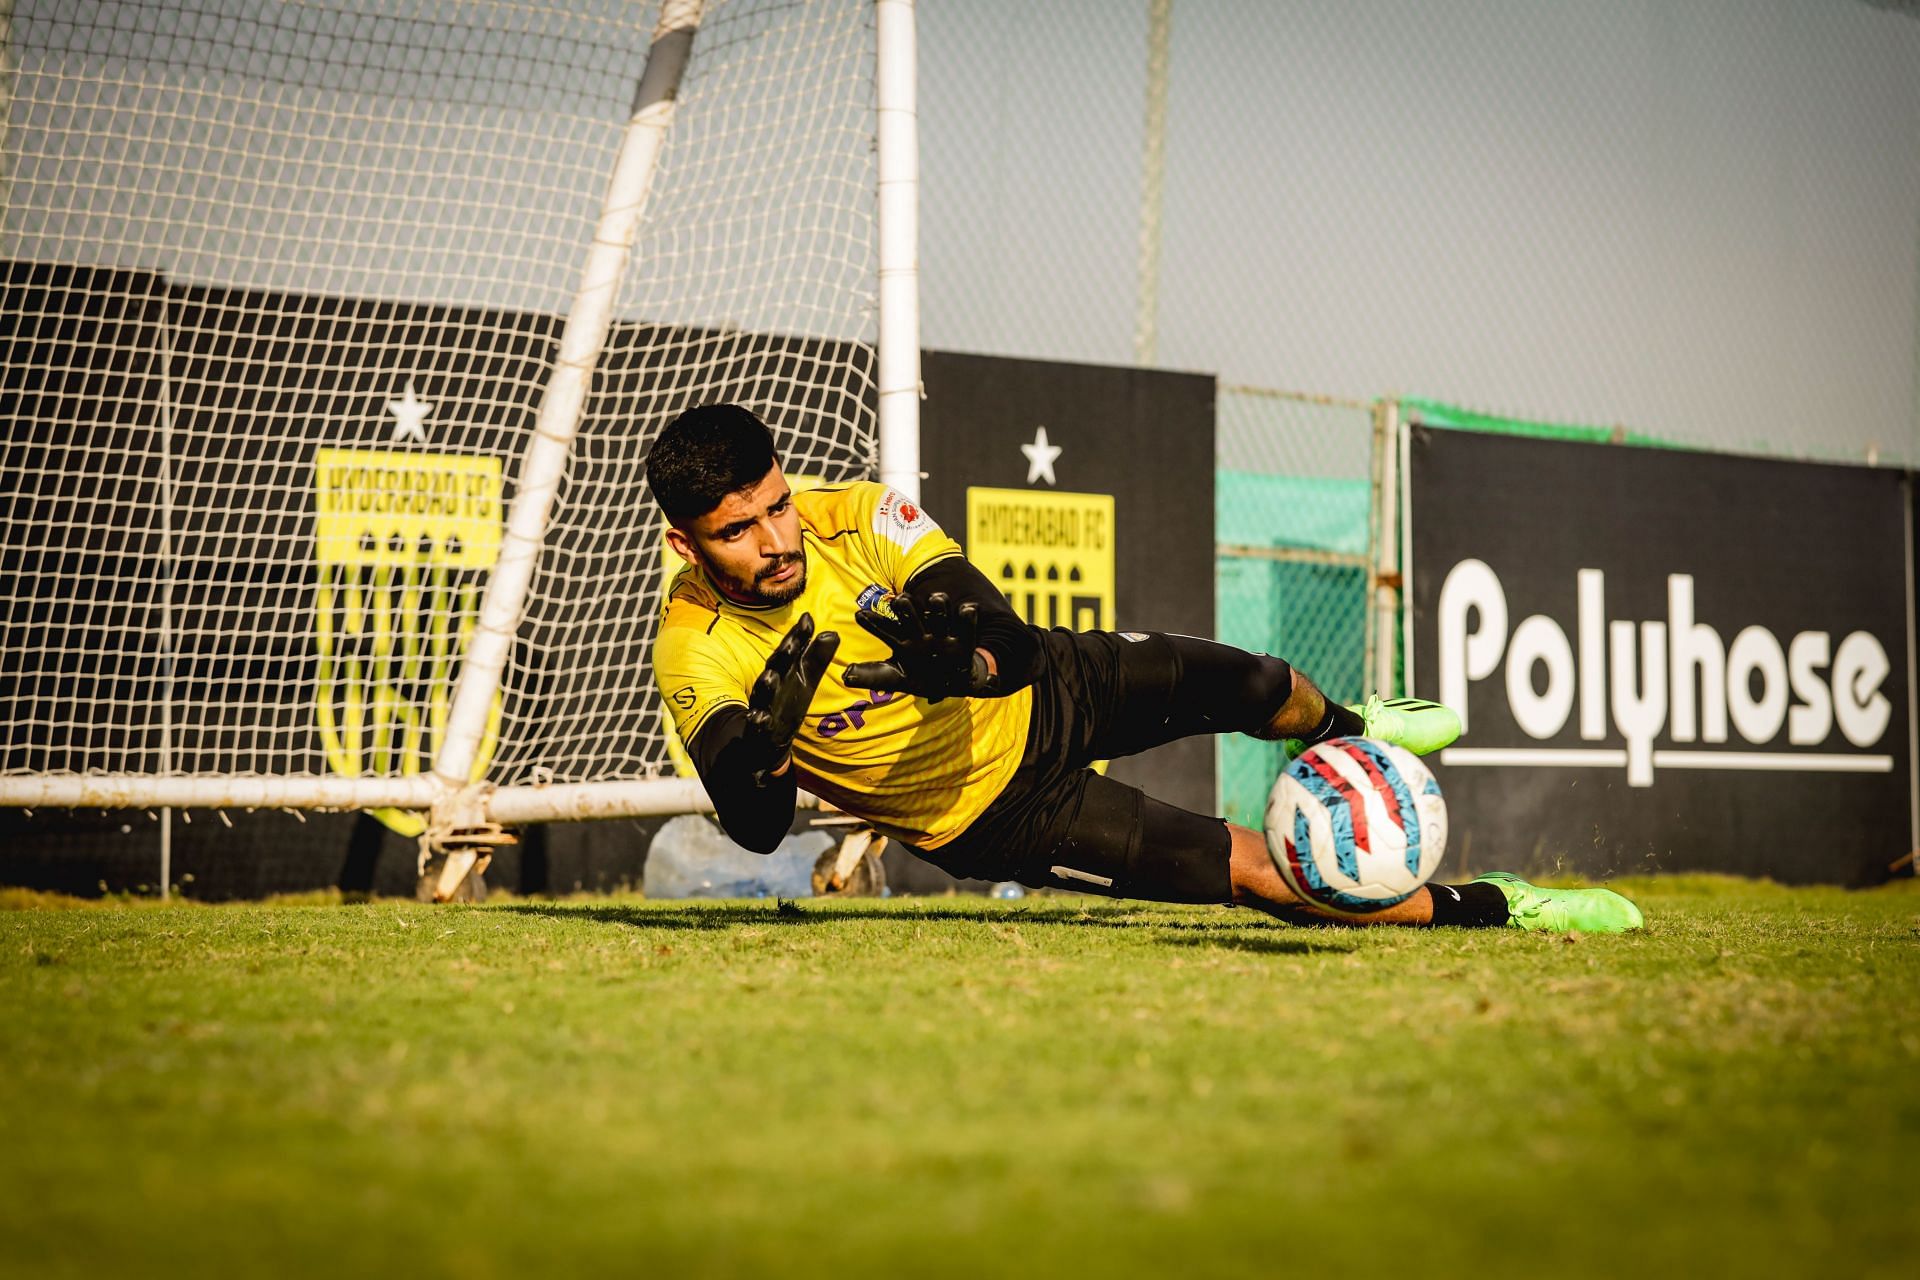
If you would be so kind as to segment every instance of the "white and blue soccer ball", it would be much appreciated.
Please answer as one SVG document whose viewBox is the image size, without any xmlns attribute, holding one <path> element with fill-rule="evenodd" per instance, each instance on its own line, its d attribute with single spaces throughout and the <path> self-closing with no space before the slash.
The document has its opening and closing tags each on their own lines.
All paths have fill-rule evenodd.
<svg viewBox="0 0 1920 1280">
<path fill-rule="evenodd" d="M 1401 903 L 1429 879 L 1443 858 L 1448 828 L 1447 809 L 1436 779 L 1419 759 L 1403 748 L 1369 738 L 1333 738 L 1310 747 L 1287 767 L 1271 790 L 1263 829 L 1270 855 L 1289 888 L 1307 904 L 1336 915 L 1361 915 Z"/>
</svg>

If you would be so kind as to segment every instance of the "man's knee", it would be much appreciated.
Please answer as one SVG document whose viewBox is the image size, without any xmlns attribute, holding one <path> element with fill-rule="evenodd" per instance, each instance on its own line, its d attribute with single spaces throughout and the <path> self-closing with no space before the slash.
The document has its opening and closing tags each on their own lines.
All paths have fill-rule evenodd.
<svg viewBox="0 0 1920 1280">
<path fill-rule="evenodd" d="M 1169 639 L 1180 667 L 1177 702 L 1185 703 L 1203 715 L 1210 729 L 1253 733 L 1263 728 L 1290 698 L 1294 684 L 1292 667 L 1281 659 L 1198 638 L 1171 634 Z"/>
<path fill-rule="evenodd" d="M 1089 773 L 1082 778 L 1083 797 L 1070 826 L 1057 843 L 1029 863 L 1017 878 L 1027 885 L 1154 901 L 1217 904 L 1232 901 L 1231 839 L 1227 823 L 1166 804 L 1116 780 Z"/>
</svg>

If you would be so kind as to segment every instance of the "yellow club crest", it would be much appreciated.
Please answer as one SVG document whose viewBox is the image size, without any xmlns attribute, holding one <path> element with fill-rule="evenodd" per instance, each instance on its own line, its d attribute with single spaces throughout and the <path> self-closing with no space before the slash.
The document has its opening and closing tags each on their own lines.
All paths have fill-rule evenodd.
<svg viewBox="0 0 1920 1280">
<path fill-rule="evenodd" d="M 319 655 L 315 718 L 330 768 L 342 777 L 414 775 L 428 769 L 446 728 L 457 667 L 477 620 L 484 575 L 498 555 L 504 517 L 502 464 L 498 457 L 322 447 L 315 458 L 316 548 L 315 644 Z M 501 703 L 497 692 L 475 766 L 475 781 L 484 774 L 498 740 Z M 425 829 L 421 814 L 381 809 L 374 814 L 397 833 L 413 836 Z"/>
</svg>

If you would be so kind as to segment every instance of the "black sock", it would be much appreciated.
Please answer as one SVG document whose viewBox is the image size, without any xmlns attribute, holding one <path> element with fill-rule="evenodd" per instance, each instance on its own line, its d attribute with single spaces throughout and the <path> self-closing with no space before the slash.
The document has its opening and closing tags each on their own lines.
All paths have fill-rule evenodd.
<svg viewBox="0 0 1920 1280">
<path fill-rule="evenodd" d="M 1329 699 L 1325 716 L 1317 727 L 1301 737 L 1302 742 L 1308 746 L 1336 737 L 1363 737 L 1365 726 L 1360 716 L 1348 708 Z"/>
<path fill-rule="evenodd" d="M 1435 926 L 1498 927 L 1509 924 L 1510 916 L 1506 896 L 1496 885 L 1489 883 L 1470 883 L 1459 885 L 1433 884 L 1429 886 L 1433 909 L 1431 924 Z"/>
</svg>

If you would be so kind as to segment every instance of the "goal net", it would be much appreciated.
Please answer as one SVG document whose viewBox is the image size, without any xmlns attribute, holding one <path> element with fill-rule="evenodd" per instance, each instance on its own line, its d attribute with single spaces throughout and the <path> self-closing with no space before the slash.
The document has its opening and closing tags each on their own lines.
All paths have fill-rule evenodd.
<svg viewBox="0 0 1920 1280">
<path fill-rule="evenodd" d="M 0 798 L 8 803 L 255 803 L 421 807 L 570 313 L 576 304 L 656 30 L 654 5 L 599 0 L 10 0 L 4 35 L 4 438 L 0 446 Z M 875 472 L 875 27 L 872 0 L 709 0 L 699 21 L 523 603 L 468 774 L 506 784 L 634 780 L 673 772 L 647 664 L 667 560 L 641 471 L 658 428 L 687 406 L 721 399 L 752 405 L 773 423 L 790 472 L 836 480 Z"/>
</svg>

